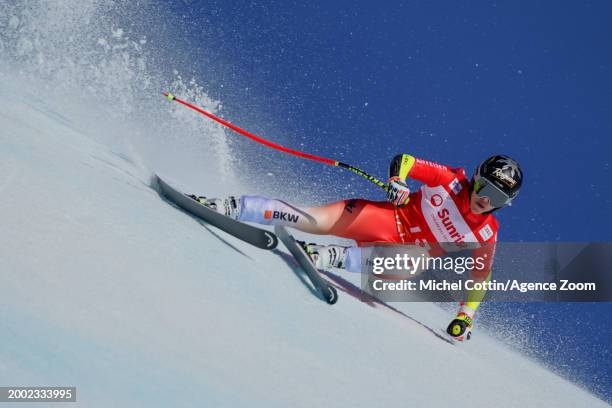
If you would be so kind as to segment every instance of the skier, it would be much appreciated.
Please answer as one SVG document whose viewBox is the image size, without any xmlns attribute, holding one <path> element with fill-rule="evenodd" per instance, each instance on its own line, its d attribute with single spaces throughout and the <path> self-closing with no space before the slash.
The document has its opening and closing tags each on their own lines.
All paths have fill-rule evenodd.
<svg viewBox="0 0 612 408">
<path fill-rule="evenodd" d="M 261 224 L 286 226 L 314 234 L 332 235 L 355 240 L 359 246 L 364 243 L 387 242 L 419 245 L 426 248 L 445 243 L 478 243 L 474 256 L 483 256 L 487 260 L 483 268 L 472 270 L 471 278 L 481 281 L 489 280 L 498 228 L 498 223 L 492 212 L 510 204 L 520 191 L 523 175 L 517 162 L 508 156 L 498 155 L 490 157 L 478 166 L 472 178 L 468 179 L 463 168 L 452 168 L 405 154 L 398 154 L 391 162 L 389 172 L 389 187 L 386 201 L 378 202 L 360 199 L 343 200 L 320 207 L 301 208 L 280 200 L 256 196 L 229 197 L 224 199 L 189 196 L 210 208 L 236 220 Z M 361 271 L 359 247 L 325 246 L 311 244 L 304 247 L 319 269 L 339 268 L 351 271 Z M 466 302 L 461 302 L 458 312 L 447 328 L 447 332 L 459 341 L 470 338 L 473 325 L 474 314 L 484 296 L 485 291 L 469 291 Z M 406 183 L 407 177 L 424 183 L 417 192 L 411 192 Z"/>
</svg>

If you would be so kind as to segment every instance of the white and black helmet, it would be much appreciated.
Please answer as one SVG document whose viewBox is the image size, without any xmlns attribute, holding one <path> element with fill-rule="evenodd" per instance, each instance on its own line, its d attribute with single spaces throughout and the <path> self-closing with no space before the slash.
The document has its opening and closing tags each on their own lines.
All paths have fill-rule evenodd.
<svg viewBox="0 0 612 408">
<path fill-rule="evenodd" d="M 487 159 L 478 166 L 474 175 L 473 182 L 473 189 L 479 197 L 487 197 L 492 206 L 499 208 L 510 204 L 513 199 L 518 195 L 523 181 L 523 173 L 518 163 L 513 159 L 504 155 L 496 155 Z"/>
</svg>

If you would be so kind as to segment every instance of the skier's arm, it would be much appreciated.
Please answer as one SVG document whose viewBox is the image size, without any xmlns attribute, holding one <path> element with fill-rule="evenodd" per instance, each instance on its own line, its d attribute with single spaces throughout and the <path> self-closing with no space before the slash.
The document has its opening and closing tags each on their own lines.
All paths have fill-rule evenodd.
<svg viewBox="0 0 612 408">
<path fill-rule="evenodd" d="M 471 337 L 471 334 L 475 312 L 486 294 L 486 290 L 474 290 L 468 291 L 466 302 L 461 302 L 459 310 L 455 318 L 452 320 L 447 329 L 447 333 L 456 339 L 462 341 Z M 473 256 L 476 261 L 479 257 L 485 261 L 481 263 L 477 263 L 472 271 L 470 276 L 473 280 L 482 282 L 490 280 L 492 264 L 496 239 L 496 235 L 494 235 L 491 240 L 485 243 L 479 248 L 474 250 Z"/>
<path fill-rule="evenodd" d="M 405 181 L 407 177 L 420 181 L 430 186 L 435 186 L 451 182 L 456 176 L 452 170 L 446 166 L 425 160 L 419 159 L 407 154 L 399 154 L 393 158 L 390 164 L 390 171 L 389 169 L 390 178 L 395 177 L 399 177 L 401 181 Z"/>
<path fill-rule="evenodd" d="M 491 276 L 491 272 L 496 243 L 494 240 L 485 243 L 479 248 L 475 249 L 473 252 L 473 256 L 475 260 L 482 259 L 482 264 L 477 263 L 471 272 L 470 278 L 478 282 L 485 282 L 490 280 Z M 486 289 L 480 290 L 472 290 L 468 291 L 465 305 L 474 311 L 477 309 L 486 294 Z M 479 265 L 483 265 L 480 268 Z"/>
<path fill-rule="evenodd" d="M 482 289 L 480 290 L 472 290 L 468 291 L 467 298 L 465 305 L 475 312 L 484 298 L 486 294 L 486 289 Z M 489 272 L 484 280 L 485 282 L 490 280 L 491 272 Z"/>
</svg>

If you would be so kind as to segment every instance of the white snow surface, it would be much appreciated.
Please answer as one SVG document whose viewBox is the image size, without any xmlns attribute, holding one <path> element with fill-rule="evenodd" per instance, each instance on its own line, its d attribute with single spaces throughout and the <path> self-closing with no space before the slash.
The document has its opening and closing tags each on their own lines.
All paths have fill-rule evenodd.
<svg viewBox="0 0 612 408">
<path fill-rule="evenodd" d="M 434 304 L 414 303 L 395 305 L 405 316 L 381 306 L 372 307 L 341 290 L 339 302 L 332 307 L 313 295 L 296 273 L 297 268 L 282 248 L 275 252 L 259 250 L 213 228 L 204 226 L 167 203 L 150 186 L 151 170 L 136 157 L 95 141 L 52 101 L 46 101 L 5 81 L 0 86 L 0 300 L 1 343 L 0 352 L 0 385 L 76 385 L 79 402 L 65 406 L 102 407 L 169 407 L 205 406 L 224 407 L 400 406 L 541 407 L 587 407 L 608 406 L 587 392 L 507 348 L 480 331 L 469 344 L 452 345 L 435 333 L 446 325 L 450 316 Z M 166 162 L 164 176 L 188 191 L 204 192 L 224 177 L 213 164 L 196 177 Z M 241 185 L 229 178 L 223 186 L 228 191 L 240 191 Z M 358 286 L 357 275 L 337 275 Z"/>
</svg>

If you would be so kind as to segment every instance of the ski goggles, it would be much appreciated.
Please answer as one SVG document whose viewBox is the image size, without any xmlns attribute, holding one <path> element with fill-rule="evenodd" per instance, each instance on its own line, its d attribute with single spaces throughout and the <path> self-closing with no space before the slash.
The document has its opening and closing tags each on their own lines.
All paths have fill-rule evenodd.
<svg viewBox="0 0 612 408">
<path fill-rule="evenodd" d="M 510 197 L 500 189 L 484 177 L 475 176 L 473 189 L 478 197 L 485 197 L 489 199 L 489 202 L 493 207 L 500 208 L 511 204 L 512 198 Z"/>
</svg>

